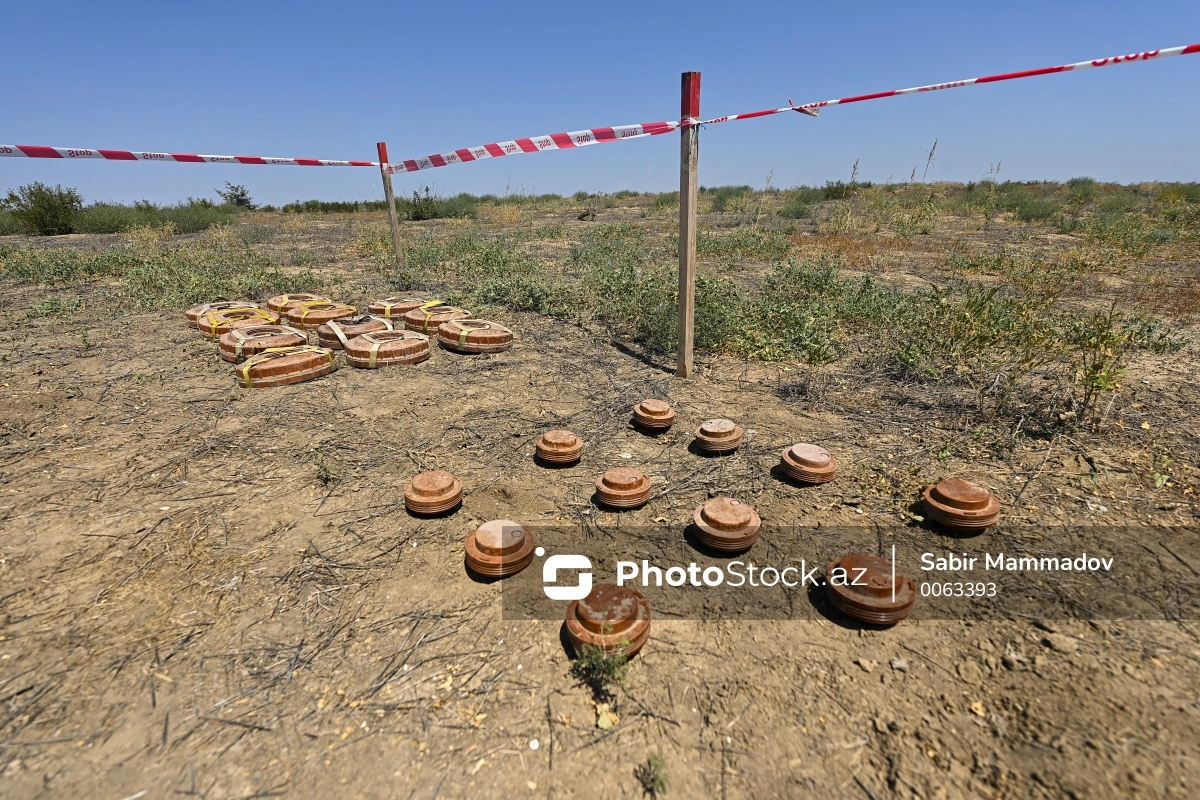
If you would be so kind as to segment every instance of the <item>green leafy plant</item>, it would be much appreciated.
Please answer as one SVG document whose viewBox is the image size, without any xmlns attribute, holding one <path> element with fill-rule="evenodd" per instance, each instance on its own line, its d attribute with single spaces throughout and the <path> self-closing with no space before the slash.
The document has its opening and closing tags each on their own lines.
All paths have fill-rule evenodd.
<svg viewBox="0 0 1200 800">
<path fill-rule="evenodd" d="M 225 190 L 217 189 L 216 192 L 226 204 L 239 208 L 243 208 L 247 210 L 253 210 L 257 207 L 253 202 L 246 187 L 242 185 L 235 185 L 225 181 Z"/>
<path fill-rule="evenodd" d="M 1101 413 L 1099 399 L 1117 391 L 1125 374 L 1125 366 L 1130 352 L 1137 348 L 1159 353 L 1175 352 L 1185 346 L 1189 339 L 1164 329 L 1161 322 L 1126 314 L 1114 306 L 1103 312 L 1091 312 L 1069 321 L 1064 336 L 1074 352 L 1072 363 L 1077 392 L 1074 411 L 1077 420 L 1095 425 Z"/>
<path fill-rule="evenodd" d="M 26 316 L 30 318 L 53 317 L 62 316 L 74 313 L 82 307 L 82 299 L 77 295 L 54 295 L 38 302 L 26 312 Z"/>
<path fill-rule="evenodd" d="M 583 644 L 571 665 L 571 673 L 579 683 L 588 687 L 597 701 L 610 701 L 615 698 L 617 690 L 626 688 L 628 674 L 628 658 L 620 652 L 608 654 L 599 646 Z"/>
<path fill-rule="evenodd" d="M 650 754 L 647 759 L 635 768 L 634 774 L 645 794 L 650 796 L 652 800 L 668 793 L 669 789 L 669 783 L 666 771 L 666 761 L 660 754 Z"/>
<path fill-rule="evenodd" d="M 53 189 L 40 181 L 18 187 L 15 191 L 9 192 L 0 205 L 7 209 L 20 229 L 43 236 L 62 235 L 74 232 L 73 223 L 83 204 L 82 196 L 77 190 L 56 185 Z"/>
</svg>

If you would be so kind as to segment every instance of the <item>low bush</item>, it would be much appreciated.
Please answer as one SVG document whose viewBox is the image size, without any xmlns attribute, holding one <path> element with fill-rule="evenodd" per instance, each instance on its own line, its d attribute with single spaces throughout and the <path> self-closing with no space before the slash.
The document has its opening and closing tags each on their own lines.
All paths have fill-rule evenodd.
<svg viewBox="0 0 1200 800">
<path fill-rule="evenodd" d="M 430 187 L 425 187 L 423 194 L 413 191 L 411 200 L 397 200 L 397 208 L 405 220 L 416 221 L 450 218 L 471 218 L 477 215 L 478 201 L 471 195 L 463 193 L 448 199 L 432 194 Z"/>
<path fill-rule="evenodd" d="M 82 196 L 77 190 L 56 185 L 52 188 L 40 182 L 33 182 L 11 191 L 0 203 L 9 213 L 17 228 L 23 232 L 46 236 L 69 234 L 73 232 L 75 219 L 83 204 Z"/>
<path fill-rule="evenodd" d="M 210 201 L 201 199 L 190 199 L 186 202 L 170 206 L 158 206 L 147 201 L 140 201 L 131 206 L 109 203 L 94 203 L 81 210 L 76 217 L 75 227 L 78 232 L 98 234 L 123 233 L 133 228 L 146 226 L 157 227 L 173 226 L 177 233 L 195 233 L 220 225 L 230 223 L 237 218 L 238 211 L 235 206 L 214 204 Z"/>
</svg>

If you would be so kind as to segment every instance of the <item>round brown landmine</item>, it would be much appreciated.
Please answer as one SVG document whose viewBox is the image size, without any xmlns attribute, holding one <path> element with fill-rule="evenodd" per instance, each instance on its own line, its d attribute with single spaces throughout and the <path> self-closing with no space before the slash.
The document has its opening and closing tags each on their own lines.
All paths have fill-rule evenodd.
<svg viewBox="0 0 1200 800">
<path fill-rule="evenodd" d="M 315 300 L 290 305 L 286 312 L 288 320 L 306 330 L 313 330 L 319 328 L 319 326 L 332 320 L 354 318 L 358 313 L 355 307 L 326 300 Z"/>
<path fill-rule="evenodd" d="M 571 431 L 559 429 L 546 432 L 535 440 L 535 456 L 551 464 L 569 464 L 577 462 L 581 455 L 584 444 L 583 440 Z"/>
<path fill-rule="evenodd" d="M 618 467 L 609 470 L 596 480 L 597 498 L 603 505 L 618 509 L 630 509 L 640 507 L 648 501 L 651 489 L 651 483 L 648 477 L 639 470 L 631 467 Z"/>
<path fill-rule="evenodd" d="M 927 488 L 923 494 L 924 504 L 928 517 L 936 523 L 951 530 L 963 532 L 976 532 L 996 524 L 1000 511 L 1000 501 L 987 489 L 972 482 L 960 479 L 947 479 Z"/>
<path fill-rule="evenodd" d="M 720 552 L 743 552 L 757 543 L 762 520 L 751 506 L 733 498 L 718 497 L 708 500 L 695 510 L 693 517 L 698 540 L 707 547 Z"/>
<path fill-rule="evenodd" d="M 393 330 L 394 326 L 391 321 L 383 317 L 371 315 L 363 315 L 342 319 L 334 319 L 320 325 L 317 329 L 317 334 L 320 345 L 332 349 L 339 350 L 343 349 L 349 340 L 365 333 L 386 330 Z"/>
<path fill-rule="evenodd" d="M 535 536 L 520 523 L 510 520 L 494 520 L 486 522 L 468 535 L 465 544 L 465 559 L 469 570 L 486 577 L 501 578 L 516 574 L 526 568 L 533 559 L 535 547 Z"/>
<path fill-rule="evenodd" d="M 831 603 L 846 615 L 859 621 L 875 625 L 892 625 L 910 614 L 916 602 L 917 588 L 914 580 L 896 573 L 893 592 L 893 564 L 887 559 L 870 554 L 856 553 L 839 558 L 828 565 L 825 575 L 825 593 Z"/>
<path fill-rule="evenodd" d="M 651 611 L 649 603 L 642 594 L 632 589 L 611 584 L 596 584 L 585 598 L 571 602 L 566 613 L 566 634 L 576 654 L 582 654 L 585 646 L 601 648 L 605 656 L 621 655 L 630 658 L 644 646 L 649 634 L 651 622 Z"/>
<path fill-rule="evenodd" d="M 371 303 L 367 308 L 367 312 L 372 315 L 382 316 L 387 319 L 398 320 L 410 311 L 430 302 L 425 299 L 398 296 L 386 298 Z"/>
<path fill-rule="evenodd" d="M 455 320 L 468 319 L 472 317 L 471 312 L 457 307 L 441 305 L 442 306 L 418 307 L 404 314 L 404 322 L 407 329 L 429 334 L 435 334 L 441 324 Z"/>
<path fill-rule="evenodd" d="M 742 428 L 730 420 L 718 418 L 705 421 L 697 430 L 695 434 L 695 442 L 697 447 L 704 451 L 716 453 L 733 451 L 738 447 L 742 439 Z"/>
<path fill-rule="evenodd" d="M 301 303 L 315 301 L 331 302 L 330 299 L 322 295 L 303 293 L 293 293 L 280 295 L 269 298 L 267 302 L 267 307 L 272 311 L 284 315 L 292 307 Z"/>
<path fill-rule="evenodd" d="M 262 388 L 299 383 L 326 375 L 336 370 L 333 351 L 309 345 L 292 347 L 269 348 L 251 356 L 235 367 L 235 376 L 244 388 Z"/>
<path fill-rule="evenodd" d="M 438 514 L 454 508 L 461 502 L 463 487 L 462 482 L 450 472 L 443 470 L 433 470 L 417 474 L 404 488 L 405 504 L 409 511 L 420 514 Z"/>
<path fill-rule="evenodd" d="M 817 484 L 828 482 L 834 479 L 838 468 L 838 463 L 827 450 L 816 445 L 805 443 L 799 443 L 783 450 L 781 457 L 781 465 L 784 472 L 793 479 L 804 483 Z"/>
<path fill-rule="evenodd" d="M 427 336 L 412 331 L 402 330 L 384 330 L 366 333 L 349 340 L 343 352 L 349 364 L 357 368 L 371 369 L 394 365 L 410 365 L 422 362 L 430 357 L 430 348 Z"/>
<path fill-rule="evenodd" d="M 509 329 L 494 322 L 474 319 L 454 320 L 441 324 L 438 328 L 439 343 L 443 348 L 461 353 L 476 354 L 502 352 L 512 348 L 513 334 Z"/>
<path fill-rule="evenodd" d="M 221 335 L 218 340 L 219 351 L 222 359 L 235 363 L 268 349 L 300 346 L 307 343 L 307 337 L 302 331 L 283 325 L 256 325 L 248 327 L 232 329 Z"/>
<path fill-rule="evenodd" d="M 215 310 L 207 312 L 197 319 L 197 329 L 207 338 L 214 341 L 218 340 L 220 336 L 232 329 L 279 323 L 279 317 L 272 312 L 257 308 L 234 308 L 222 310 Z"/>
<path fill-rule="evenodd" d="M 185 317 L 189 325 L 194 328 L 198 327 L 198 320 L 205 314 L 210 311 L 216 311 L 233 309 L 238 308 L 260 308 L 257 304 L 247 301 L 215 301 L 196 306 L 185 311 Z"/>
<path fill-rule="evenodd" d="M 663 401 L 655 399 L 646 399 L 635 405 L 632 410 L 632 418 L 635 425 L 646 430 L 657 431 L 669 429 L 673 424 L 676 414 L 670 405 Z"/>
</svg>

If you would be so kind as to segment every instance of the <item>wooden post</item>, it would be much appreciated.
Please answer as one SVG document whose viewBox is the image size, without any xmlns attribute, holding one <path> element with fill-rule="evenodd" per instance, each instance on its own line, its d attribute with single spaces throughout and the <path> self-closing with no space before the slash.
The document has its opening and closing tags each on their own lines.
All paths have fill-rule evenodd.
<svg viewBox="0 0 1200 800">
<path fill-rule="evenodd" d="M 686 378 L 693 374 L 693 363 L 696 242 L 698 186 L 698 126 L 681 127 L 680 176 L 680 222 L 678 248 L 679 256 L 678 331 L 677 376 Z M 699 107 L 701 72 L 686 72 L 682 74 L 681 97 L 681 120 L 699 120 L 700 111 Z"/>
<path fill-rule="evenodd" d="M 395 264 L 398 269 L 403 261 L 397 212 L 394 196 L 391 175 L 388 168 L 388 159 L 386 143 L 380 141 L 377 145 L 378 158 L 380 165 L 390 228 L 395 258 Z"/>
</svg>

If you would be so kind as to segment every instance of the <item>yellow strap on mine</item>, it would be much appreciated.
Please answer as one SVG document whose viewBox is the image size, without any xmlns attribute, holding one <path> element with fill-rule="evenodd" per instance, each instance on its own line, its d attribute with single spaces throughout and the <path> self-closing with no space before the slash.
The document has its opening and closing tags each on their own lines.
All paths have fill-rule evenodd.
<svg viewBox="0 0 1200 800">
<path fill-rule="evenodd" d="M 235 349 L 235 360 L 240 360 L 242 356 L 244 344 L 248 337 L 241 333 L 239 329 L 233 329 L 231 332 L 235 335 L 232 337 L 236 340 Z"/>
<path fill-rule="evenodd" d="M 381 317 L 377 315 L 369 315 L 369 318 L 382 322 L 385 326 L 385 329 L 390 331 L 395 329 L 394 327 L 390 319 L 391 318 Z"/>
<path fill-rule="evenodd" d="M 432 316 L 428 310 L 429 309 L 443 304 L 443 301 L 439 300 L 433 300 L 421 305 L 418 310 L 419 310 L 423 313 L 425 318 L 423 322 L 422 329 L 423 332 L 428 332 L 429 321 Z"/>
<path fill-rule="evenodd" d="M 344 347 L 348 344 L 348 340 L 339 324 L 338 325 L 336 320 L 329 320 L 327 324 L 328 324 L 330 328 L 335 334 Z"/>
<path fill-rule="evenodd" d="M 331 350 L 312 345 L 305 344 L 300 346 L 267 348 L 257 354 L 250 356 L 241 366 L 237 368 L 241 375 L 245 388 L 252 388 L 253 383 L 249 372 L 252 367 L 272 359 L 288 355 L 309 352 L 319 352 L 327 355 L 336 370 L 335 356 Z"/>
</svg>

